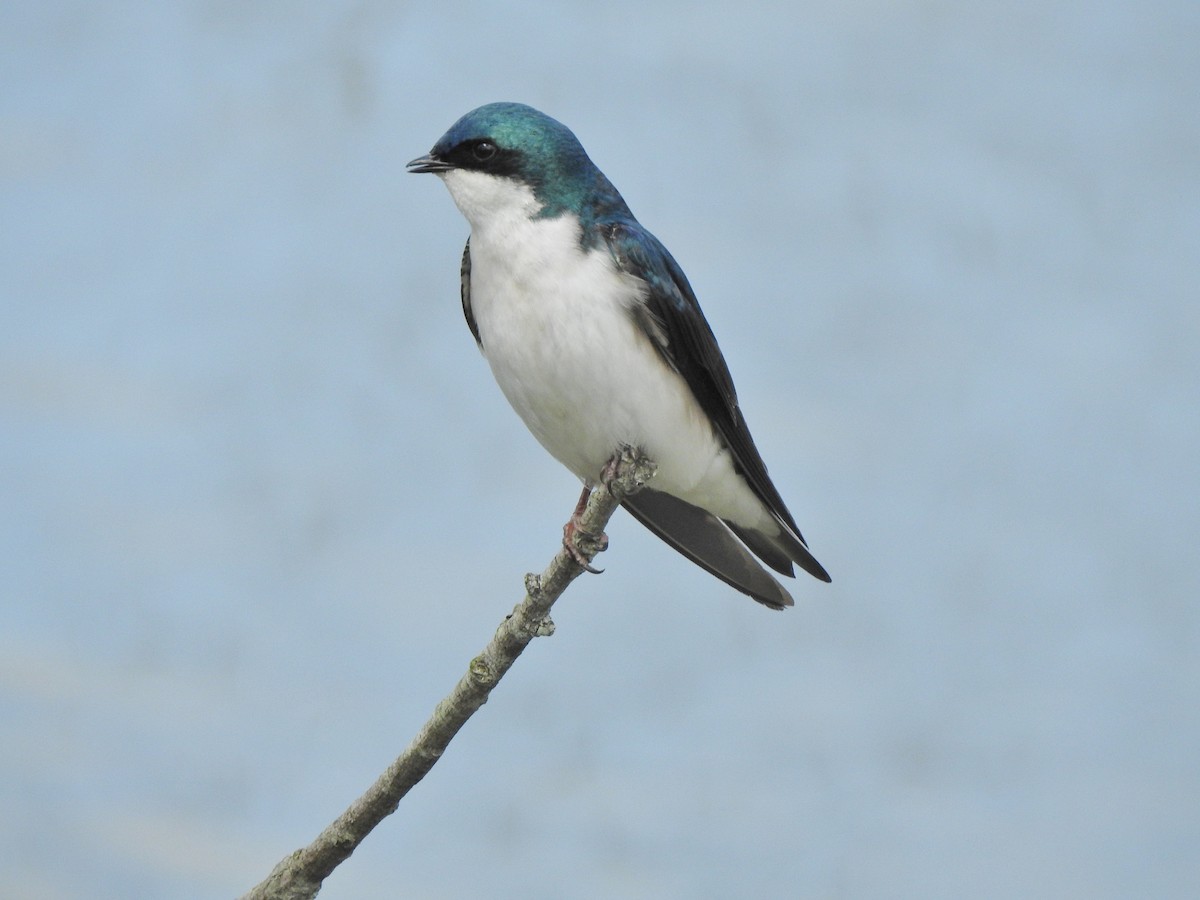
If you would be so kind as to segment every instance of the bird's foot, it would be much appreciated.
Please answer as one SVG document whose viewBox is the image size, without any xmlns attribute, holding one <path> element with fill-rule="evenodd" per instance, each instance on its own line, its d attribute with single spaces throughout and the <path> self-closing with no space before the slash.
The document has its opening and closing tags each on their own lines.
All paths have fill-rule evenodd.
<svg viewBox="0 0 1200 900">
<path fill-rule="evenodd" d="M 599 483 L 620 499 L 639 490 L 654 473 L 654 463 L 647 459 L 639 448 L 626 445 L 621 447 L 603 466 L 599 474 Z M 606 534 L 589 532 L 582 527 L 582 518 L 591 494 L 591 488 L 585 484 L 571 519 L 563 526 L 563 546 L 574 562 L 587 572 L 597 575 L 603 571 L 590 565 L 589 558 L 607 549 L 609 541 Z"/>
<path fill-rule="evenodd" d="M 627 451 L 622 450 L 616 453 L 605 463 L 600 472 L 600 483 L 607 488 L 619 477 L 623 458 Z"/>
<path fill-rule="evenodd" d="M 600 471 L 599 483 L 620 498 L 638 491 L 654 473 L 655 465 L 646 457 L 642 449 L 624 444 L 605 464 Z"/>
<path fill-rule="evenodd" d="M 599 574 L 604 571 L 590 565 L 588 555 L 592 556 L 607 549 L 609 537 L 603 532 L 596 534 L 581 528 L 581 519 L 592 490 L 585 485 L 574 512 L 563 528 L 563 546 L 574 562 L 587 572 L 593 574 Z"/>
<path fill-rule="evenodd" d="M 608 543 L 608 536 L 602 532 L 598 534 L 587 531 L 581 528 L 577 519 L 573 516 L 563 527 L 563 546 L 576 564 L 585 571 L 592 574 L 601 574 L 604 570 L 591 565 L 585 552 L 581 547 L 586 548 L 593 555 L 607 549 Z"/>
</svg>

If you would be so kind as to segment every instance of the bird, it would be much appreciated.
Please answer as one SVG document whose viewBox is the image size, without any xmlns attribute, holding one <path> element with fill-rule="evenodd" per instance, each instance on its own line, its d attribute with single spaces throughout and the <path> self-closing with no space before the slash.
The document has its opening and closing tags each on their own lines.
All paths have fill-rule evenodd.
<svg viewBox="0 0 1200 900">
<path fill-rule="evenodd" d="M 587 569 L 573 539 L 590 491 L 611 473 L 611 463 L 622 448 L 636 447 L 657 464 L 647 486 L 623 500 L 624 509 L 667 544 L 735 589 L 773 610 L 795 605 L 790 593 L 764 567 L 795 578 L 793 563 L 824 583 L 832 579 L 810 550 L 771 478 L 743 417 L 729 369 L 686 275 L 662 243 L 637 221 L 619 192 L 590 158 L 573 132 L 551 116 L 522 103 L 495 101 L 464 114 L 424 155 L 406 164 L 407 172 L 438 175 L 471 228 L 460 263 L 461 301 L 468 326 L 506 399 L 545 449 L 584 483 L 578 505 L 564 529 L 564 547 Z"/>
</svg>

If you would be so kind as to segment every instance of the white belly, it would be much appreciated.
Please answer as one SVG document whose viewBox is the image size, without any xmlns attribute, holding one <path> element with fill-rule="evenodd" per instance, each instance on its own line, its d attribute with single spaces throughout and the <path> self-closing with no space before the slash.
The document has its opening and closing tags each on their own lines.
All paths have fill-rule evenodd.
<svg viewBox="0 0 1200 900">
<path fill-rule="evenodd" d="M 484 353 L 505 396 L 544 448 L 586 483 L 595 484 L 604 465 L 622 445 L 640 446 L 659 466 L 652 486 L 747 526 L 762 526 L 770 517 L 733 467 L 731 458 L 681 377 L 668 367 L 627 312 L 641 284 L 617 270 L 605 248 L 585 252 L 579 245 L 579 224 L 568 215 L 553 219 L 518 220 L 493 231 L 472 230 L 471 302 Z"/>
</svg>

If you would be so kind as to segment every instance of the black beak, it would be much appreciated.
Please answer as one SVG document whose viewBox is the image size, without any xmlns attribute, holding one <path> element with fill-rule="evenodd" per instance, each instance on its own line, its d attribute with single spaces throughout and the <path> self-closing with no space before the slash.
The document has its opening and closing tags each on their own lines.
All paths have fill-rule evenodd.
<svg viewBox="0 0 1200 900">
<path fill-rule="evenodd" d="M 454 166 L 432 155 L 428 155 L 413 160 L 407 164 L 406 168 L 409 173 L 419 174 L 422 173 L 440 173 L 452 170 Z"/>
</svg>

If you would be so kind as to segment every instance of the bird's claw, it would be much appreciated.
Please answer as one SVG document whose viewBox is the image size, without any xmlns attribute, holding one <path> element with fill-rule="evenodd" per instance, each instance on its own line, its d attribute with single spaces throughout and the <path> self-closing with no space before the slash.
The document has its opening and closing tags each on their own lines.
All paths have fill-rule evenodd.
<svg viewBox="0 0 1200 900">
<path fill-rule="evenodd" d="M 607 549 L 608 543 L 608 536 L 602 532 L 597 534 L 581 529 L 577 515 L 572 517 L 563 527 L 563 546 L 574 562 L 586 572 L 593 574 L 601 574 L 604 570 L 592 566 L 580 546 L 580 542 L 593 545 L 592 556 Z"/>
<path fill-rule="evenodd" d="M 600 483 L 611 490 L 613 483 L 621 477 L 624 467 L 633 463 L 638 456 L 638 450 L 625 444 L 607 460 L 600 472 Z"/>
<path fill-rule="evenodd" d="M 584 552 L 592 556 L 607 549 L 609 541 L 607 535 L 602 532 L 598 534 L 587 531 L 581 527 L 582 517 L 591 493 L 591 487 L 585 484 L 573 514 L 563 529 L 563 546 L 573 561 L 585 571 L 592 574 L 601 574 L 604 570 L 593 567 Z M 629 446 L 623 446 L 605 463 L 600 472 L 600 483 L 612 491 L 614 483 L 622 476 L 624 466 L 635 463 L 640 457 L 639 451 Z"/>
<path fill-rule="evenodd" d="M 600 483 L 606 487 L 610 487 L 613 481 L 619 476 L 622 458 L 622 454 L 619 452 L 615 454 L 605 463 L 600 472 Z"/>
</svg>

